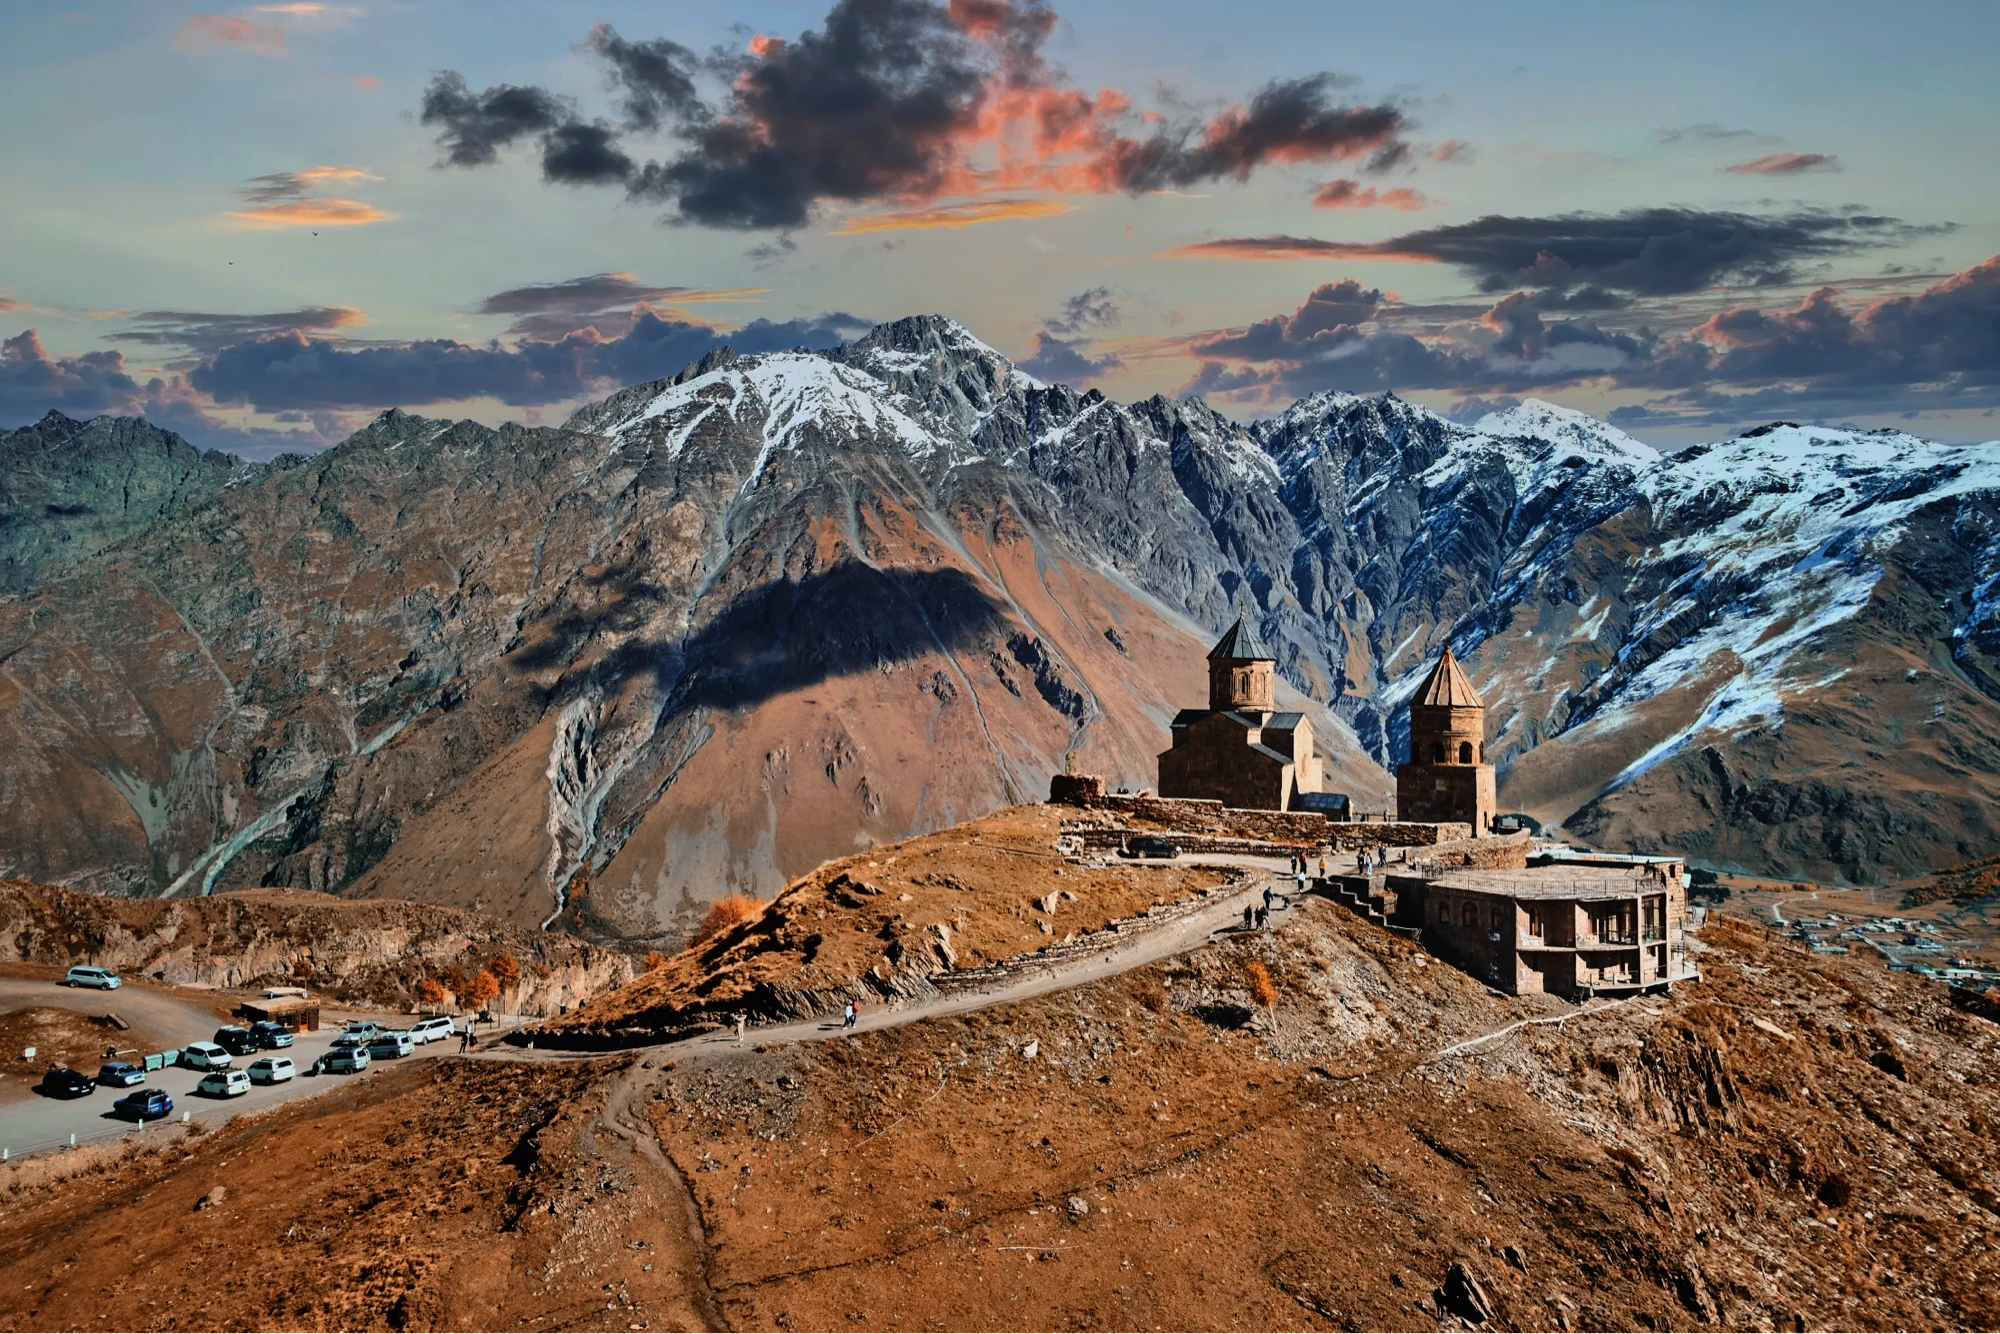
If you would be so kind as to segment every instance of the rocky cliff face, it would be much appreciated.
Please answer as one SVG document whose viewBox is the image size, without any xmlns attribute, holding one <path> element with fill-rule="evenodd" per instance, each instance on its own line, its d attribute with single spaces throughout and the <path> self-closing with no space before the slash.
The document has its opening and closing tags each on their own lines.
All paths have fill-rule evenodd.
<svg viewBox="0 0 2000 1334">
<path fill-rule="evenodd" d="M 0 430 L 0 594 L 32 590 L 44 573 L 75 564 L 211 497 L 233 478 L 252 476 L 256 470 L 227 454 L 198 451 L 177 436 L 139 419 L 99 418 L 83 424 L 52 410 L 39 423 L 16 430 Z"/>
<path fill-rule="evenodd" d="M 1245 611 L 1280 656 L 1288 705 L 1313 707 L 1334 778 L 1364 810 L 1387 807 L 1403 697 L 1449 641 L 1489 700 L 1504 802 L 1614 846 L 1673 847 L 1726 867 L 1867 880 L 1960 861 L 1997 841 L 1988 815 L 2000 766 L 1997 469 L 1986 454 L 1908 437 L 1781 426 L 1667 458 L 1585 416 L 1535 403 L 1464 428 L 1397 399 L 1320 394 L 1248 429 L 1193 400 L 1126 404 L 1035 382 L 950 320 L 918 316 L 829 352 L 710 357 L 673 379 L 626 389 L 555 428 L 489 428 L 388 413 L 334 451 L 250 470 L 81 566 L 55 568 L 0 616 L 0 870 L 106 890 L 187 895 L 258 882 L 420 899 L 635 938 L 675 939 L 725 889 L 766 893 L 825 859 L 1036 795 L 1064 765 L 1148 787 L 1174 709 L 1201 700 L 1209 636 Z"/>
</svg>

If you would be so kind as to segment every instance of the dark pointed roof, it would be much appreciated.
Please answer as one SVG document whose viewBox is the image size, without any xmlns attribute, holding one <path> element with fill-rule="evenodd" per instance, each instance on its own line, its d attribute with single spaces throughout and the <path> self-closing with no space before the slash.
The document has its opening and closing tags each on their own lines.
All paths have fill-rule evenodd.
<svg viewBox="0 0 2000 1334">
<path fill-rule="evenodd" d="M 1209 660 L 1233 660 L 1244 661 L 1265 660 L 1275 662 L 1275 656 L 1263 644 L 1254 631 L 1239 617 L 1231 627 L 1213 647 L 1207 656 Z"/>
<path fill-rule="evenodd" d="M 1484 708 L 1483 702 L 1448 647 L 1437 665 L 1412 699 L 1414 706 Z"/>
</svg>

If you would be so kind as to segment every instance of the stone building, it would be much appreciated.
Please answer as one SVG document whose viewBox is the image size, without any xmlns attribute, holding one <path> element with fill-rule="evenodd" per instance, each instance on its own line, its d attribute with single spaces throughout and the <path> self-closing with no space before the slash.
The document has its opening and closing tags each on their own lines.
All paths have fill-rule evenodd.
<svg viewBox="0 0 2000 1334">
<path fill-rule="evenodd" d="M 1209 707 L 1181 710 L 1171 722 L 1172 747 L 1158 756 L 1160 796 L 1219 800 L 1229 807 L 1278 810 L 1299 809 L 1299 795 L 1321 793 L 1322 768 L 1309 719 L 1299 712 L 1278 712 L 1275 703 L 1275 659 L 1252 630 L 1239 618 L 1208 653 Z"/>
<path fill-rule="evenodd" d="M 1397 769 L 1397 818 L 1409 822 L 1461 822 L 1470 824 L 1476 837 L 1489 834 L 1497 807 L 1495 772 L 1485 757 L 1485 706 L 1448 647 L 1435 668 L 1409 702 L 1410 760 Z"/>
<path fill-rule="evenodd" d="M 1425 947 L 1488 985 L 1510 994 L 1549 992 L 1572 997 L 1657 991 L 1696 975 L 1688 960 L 1685 938 L 1686 900 L 1684 865 L 1679 859 L 1586 854 L 1541 859 L 1521 870 L 1453 870 L 1431 877 L 1389 875 L 1386 886 L 1396 892 L 1396 922 L 1420 927 Z"/>
</svg>

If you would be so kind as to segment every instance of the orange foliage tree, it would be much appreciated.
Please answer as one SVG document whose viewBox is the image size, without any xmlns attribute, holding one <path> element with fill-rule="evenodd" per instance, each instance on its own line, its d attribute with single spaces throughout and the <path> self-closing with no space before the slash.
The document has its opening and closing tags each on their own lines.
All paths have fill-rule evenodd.
<svg viewBox="0 0 2000 1334">
<path fill-rule="evenodd" d="M 731 893 L 718 899 L 712 903 L 692 941 L 691 945 L 699 945 L 718 937 L 753 919 L 761 912 L 763 905 L 759 900 L 748 895 Z"/>
<path fill-rule="evenodd" d="M 446 989 L 437 979 L 425 978 L 418 983 L 417 994 L 420 1003 L 429 1006 L 443 1005 L 447 996 Z"/>
<path fill-rule="evenodd" d="M 465 1002 L 472 1007 L 483 1007 L 499 994 L 499 982 L 491 972 L 482 969 L 471 978 L 465 991 L 460 993 Z"/>
<path fill-rule="evenodd" d="M 645 958 L 645 969 L 649 972 L 658 970 L 664 967 L 667 962 L 666 956 L 657 951 L 649 951 Z"/>
<path fill-rule="evenodd" d="M 521 968 L 515 957 L 509 952 L 503 950 L 491 960 L 489 967 L 502 989 L 511 989 L 519 983 L 521 976 Z"/>
</svg>

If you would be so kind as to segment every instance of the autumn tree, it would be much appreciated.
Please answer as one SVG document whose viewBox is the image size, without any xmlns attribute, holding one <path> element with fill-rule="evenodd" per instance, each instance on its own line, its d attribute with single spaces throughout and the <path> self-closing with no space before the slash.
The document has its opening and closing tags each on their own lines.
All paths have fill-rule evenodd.
<svg viewBox="0 0 2000 1334">
<path fill-rule="evenodd" d="M 479 1008 L 484 1007 L 499 994 L 499 982 L 489 970 L 481 969 L 470 980 L 465 991 L 459 994 L 470 1007 Z"/>
<path fill-rule="evenodd" d="M 645 958 L 644 964 L 646 971 L 651 972 L 664 968 L 667 962 L 667 957 L 657 951 L 649 951 Z"/>
<path fill-rule="evenodd" d="M 489 968 L 503 990 L 510 990 L 517 986 L 521 977 L 521 968 L 515 957 L 510 952 L 503 950 L 491 960 Z"/>
<path fill-rule="evenodd" d="M 440 1006 L 446 1001 L 447 995 L 446 989 L 437 979 L 425 978 L 419 982 L 416 993 L 421 1004 L 428 1006 Z"/>
<path fill-rule="evenodd" d="M 690 943 L 697 946 L 723 935 L 754 918 L 762 911 L 763 905 L 758 899 L 745 894 L 728 894 L 711 903 L 700 927 Z"/>
</svg>

